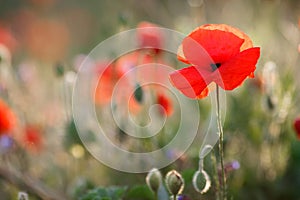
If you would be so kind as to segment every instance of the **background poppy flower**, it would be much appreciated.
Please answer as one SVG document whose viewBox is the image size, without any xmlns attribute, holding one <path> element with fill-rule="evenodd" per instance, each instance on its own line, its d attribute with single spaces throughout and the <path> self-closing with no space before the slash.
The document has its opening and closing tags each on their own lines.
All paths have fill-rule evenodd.
<svg viewBox="0 0 300 200">
<path fill-rule="evenodd" d="M 16 118 L 14 114 L 10 108 L 0 99 L 0 135 L 4 134 L 8 134 L 14 129 L 16 122 Z"/>
<path fill-rule="evenodd" d="M 27 125 L 27 127 L 25 129 L 24 139 L 25 145 L 28 149 L 33 151 L 37 151 L 41 150 L 42 146 L 42 142 L 41 131 L 39 127 L 35 125 Z"/>
<path fill-rule="evenodd" d="M 300 118 L 296 118 L 298 119 L 295 119 L 294 124 L 293 122 L 294 129 L 297 135 L 297 137 L 300 141 Z"/>
<path fill-rule="evenodd" d="M 96 104 L 102 106 L 106 105 L 112 101 L 112 97 L 113 93 L 116 88 L 114 87 L 121 87 L 120 89 L 123 93 L 115 93 L 116 95 L 114 100 L 116 104 L 123 104 L 127 98 L 128 102 L 129 110 L 133 113 L 137 113 L 140 108 L 137 101 L 133 98 L 131 98 L 131 94 L 134 89 L 133 85 L 130 84 L 130 79 L 121 77 L 133 67 L 135 63 L 129 66 L 125 65 L 125 61 L 123 66 L 117 63 L 108 65 L 109 64 L 105 62 L 101 62 L 103 63 L 98 63 L 97 67 L 99 75 L 99 79 L 96 88 L 94 99 Z M 120 80 L 121 82 L 117 84 Z M 129 58 L 131 59 L 131 55 Z"/>
<path fill-rule="evenodd" d="M 102 63 L 98 63 L 97 69 L 99 70 L 99 80 L 96 88 L 95 95 L 95 103 L 99 105 L 101 105 L 106 104 L 110 102 L 114 86 L 117 81 L 121 76 L 121 73 L 112 65 L 107 65 L 109 64 L 104 62 Z"/>
<path fill-rule="evenodd" d="M 260 54 L 260 47 L 253 47 L 252 42 L 249 37 L 239 30 L 224 24 L 208 24 L 199 27 L 189 34 L 183 41 L 178 50 L 178 59 L 192 66 L 178 70 L 170 74 L 171 83 L 185 95 L 191 98 L 202 98 L 207 96 L 209 92 L 208 85 L 213 82 L 217 84 L 225 90 L 232 90 L 239 86 L 248 77 L 254 77 L 254 72 L 256 68 L 256 64 Z"/>
<path fill-rule="evenodd" d="M 161 52 L 163 37 L 162 39 L 162 34 L 159 29 L 158 26 L 152 23 L 148 22 L 142 22 L 138 24 L 137 37 L 139 45 L 142 48 L 146 48 L 153 49 L 155 55 Z"/>
<path fill-rule="evenodd" d="M 6 46 L 10 51 L 13 51 L 17 45 L 17 41 L 16 40 L 12 34 L 10 30 L 0 25 L 0 44 L 2 44 Z"/>
<path fill-rule="evenodd" d="M 161 106 L 163 106 L 159 109 L 159 113 L 162 115 L 164 115 L 169 116 L 173 114 L 173 108 L 171 100 L 166 96 L 164 94 L 158 93 L 157 96 L 157 103 Z"/>
</svg>

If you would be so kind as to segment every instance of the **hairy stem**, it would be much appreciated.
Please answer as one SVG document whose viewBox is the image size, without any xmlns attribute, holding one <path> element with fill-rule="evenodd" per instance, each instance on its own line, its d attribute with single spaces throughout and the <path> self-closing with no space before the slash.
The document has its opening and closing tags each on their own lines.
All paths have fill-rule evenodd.
<svg viewBox="0 0 300 200">
<path fill-rule="evenodd" d="M 211 152 L 211 160 L 214 167 L 214 170 L 213 177 L 216 187 L 215 185 L 216 195 L 216 200 L 220 200 L 221 198 L 220 183 L 218 174 L 218 170 L 217 163 L 216 154 L 215 152 Z"/>
<path fill-rule="evenodd" d="M 216 95 L 217 117 L 217 121 L 219 133 L 219 152 L 221 168 L 221 179 L 220 181 L 222 193 L 222 199 L 225 200 L 227 199 L 226 188 L 226 178 L 224 164 L 224 157 L 223 140 L 224 136 L 222 124 L 221 125 L 220 107 L 219 87 L 217 84 L 216 89 Z"/>
</svg>

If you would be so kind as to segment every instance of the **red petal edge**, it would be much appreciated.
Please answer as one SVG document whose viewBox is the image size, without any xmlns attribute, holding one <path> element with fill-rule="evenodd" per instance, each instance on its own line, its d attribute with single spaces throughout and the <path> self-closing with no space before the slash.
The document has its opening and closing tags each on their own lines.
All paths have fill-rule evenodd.
<svg viewBox="0 0 300 200">
<path fill-rule="evenodd" d="M 214 72 L 214 81 L 221 87 L 226 90 L 232 90 L 241 85 L 243 82 L 247 77 L 252 77 L 253 79 L 253 74 L 256 68 L 256 64 L 260 55 L 260 48 L 258 47 L 254 47 L 243 51 L 233 58 L 227 62 L 223 64 L 222 65 L 219 69 Z"/>
<path fill-rule="evenodd" d="M 207 96 L 209 92 L 208 88 L 207 87 L 211 81 L 211 77 L 209 76 L 212 74 L 208 74 L 204 72 L 202 72 L 194 66 L 189 67 L 178 70 L 175 71 L 170 74 L 170 81 L 175 88 L 176 88 L 186 96 L 194 99 L 203 98 Z"/>
</svg>

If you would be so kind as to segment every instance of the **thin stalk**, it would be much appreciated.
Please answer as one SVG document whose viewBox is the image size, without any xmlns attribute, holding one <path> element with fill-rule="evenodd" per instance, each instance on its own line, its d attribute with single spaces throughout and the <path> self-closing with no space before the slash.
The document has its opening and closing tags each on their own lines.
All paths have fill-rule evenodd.
<svg viewBox="0 0 300 200">
<path fill-rule="evenodd" d="M 218 173 L 217 161 L 216 157 L 216 153 L 214 151 L 212 152 L 211 153 L 211 160 L 214 167 L 214 173 L 213 177 L 216 187 L 215 185 L 216 189 L 216 200 L 220 200 L 221 198 L 220 183 Z"/>
<path fill-rule="evenodd" d="M 224 137 L 223 128 L 221 123 L 220 108 L 219 86 L 217 84 L 216 89 L 216 97 L 217 115 L 217 121 L 219 133 L 220 134 L 219 139 L 219 152 L 221 167 L 221 181 L 222 199 L 225 200 L 227 199 L 226 188 L 226 178 L 224 164 L 224 154 L 223 143 Z"/>
<path fill-rule="evenodd" d="M 177 200 L 177 195 L 173 195 L 173 200 Z"/>
</svg>

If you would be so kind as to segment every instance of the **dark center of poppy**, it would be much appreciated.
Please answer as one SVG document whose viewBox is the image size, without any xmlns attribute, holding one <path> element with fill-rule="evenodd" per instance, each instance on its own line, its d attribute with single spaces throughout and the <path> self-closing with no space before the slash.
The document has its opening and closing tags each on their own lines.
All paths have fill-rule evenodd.
<svg viewBox="0 0 300 200">
<path fill-rule="evenodd" d="M 221 63 L 212 63 L 213 64 L 210 64 L 211 69 L 212 67 L 212 71 L 214 71 L 220 67 L 221 65 Z"/>
</svg>

